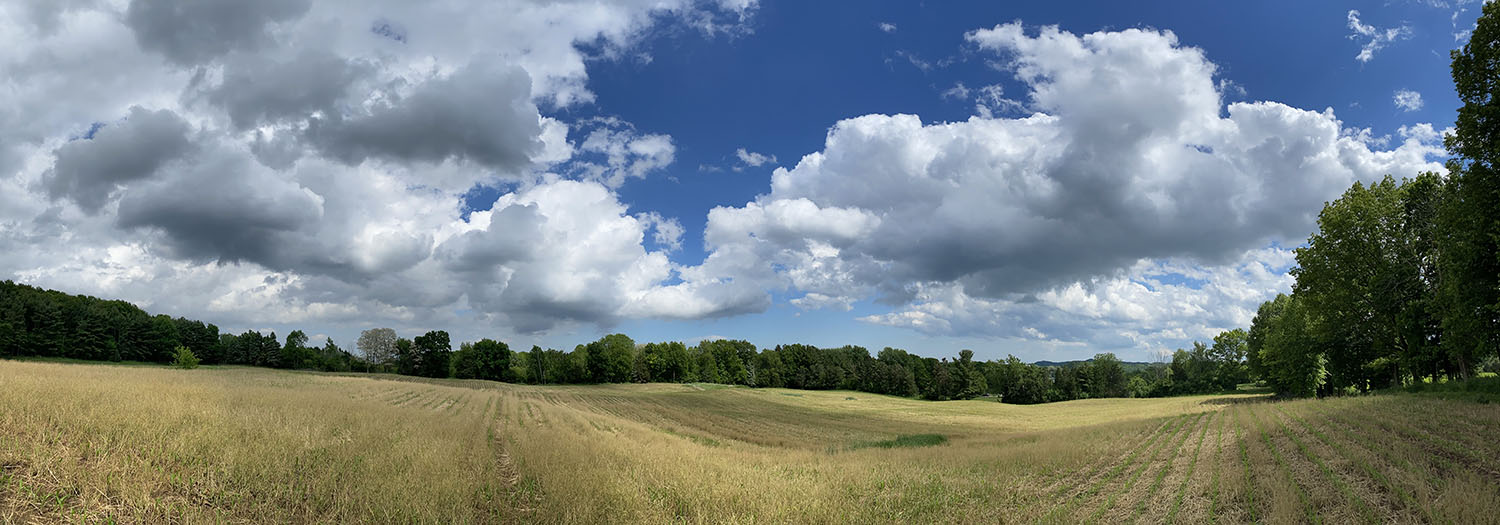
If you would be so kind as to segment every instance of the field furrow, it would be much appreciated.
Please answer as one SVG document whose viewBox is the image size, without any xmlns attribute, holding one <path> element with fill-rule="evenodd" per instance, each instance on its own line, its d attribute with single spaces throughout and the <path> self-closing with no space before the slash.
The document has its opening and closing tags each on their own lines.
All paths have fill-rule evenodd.
<svg viewBox="0 0 1500 525">
<path fill-rule="evenodd" d="M 1214 424 L 1222 419 L 1223 411 L 1217 411 L 1210 414 L 1202 426 L 1185 469 L 1178 468 L 1173 471 L 1181 473 L 1167 479 L 1168 486 L 1172 489 L 1164 493 L 1147 508 L 1151 510 L 1142 517 L 1141 521 L 1153 523 L 1161 522 L 1174 523 L 1183 515 L 1194 516 L 1204 500 L 1198 489 L 1208 485 L 1201 480 L 1202 477 L 1198 468 L 1200 460 L 1204 455 L 1204 444 L 1211 431 L 1217 432 Z M 1189 512 L 1183 512 L 1185 501 Z M 1165 499 L 1171 499 L 1168 506 Z"/>
<path fill-rule="evenodd" d="M 1170 508 L 1173 498 L 1161 492 L 1163 486 L 1167 485 L 1168 475 L 1175 472 L 1178 476 L 1184 476 L 1191 457 L 1184 452 L 1196 435 L 1201 435 L 1201 430 L 1206 428 L 1210 413 L 1200 413 L 1193 416 L 1193 421 L 1187 426 L 1164 456 L 1158 459 L 1143 471 L 1143 478 L 1129 493 L 1121 495 L 1114 509 L 1104 514 L 1103 521 L 1117 523 L 1127 521 L 1140 521 L 1150 504 L 1154 503 L 1153 512 Z M 1162 520 L 1158 518 L 1149 521 L 1157 522 Z"/>
<path fill-rule="evenodd" d="M 1488 523 L 1500 519 L 1500 483 L 1487 475 L 1494 412 L 1461 402 L 1376 396 L 1285 402 L 1247 395 L 1186 398 L 1088 400 L 1033 407 L 982 401 L 929 402 L 845 392 L 755 390 L 697 385 L 520 386 L 467 381 L 400 380 L 239 369 L 194 371 L 0 363 L 0 492 L 0 523 L 100 522 L 659 523 Z"/>
<path fill-rule="evenodd" d="M 1164 439 L 1151 447 L 1151 452 L 1146 458 L 1127 470 L 1118 487 L 1111 486 L 1099 494 L 1104 500 L 1091 505 L 1085 505 L 1085 508 L 1092 507 L 1084 521 L 1088 523 L 1095 523 L 1116 508 L 1122 498 L 1130 498 L 1132 488 L 1146 471 L 1155 464 L 1162 452 L 1169 452 L 1181 444 L 1181 438 L 1201 417 L 1202 413 L 1191 416 L 1181 416 L 1180 421 Z M 1121 516 L 1128 516 L 1128 512 L 1122 512 Z"/>
<path fill-rule="evenodd" d="M 1088 500 L 1098 494 L 1102 487 L 1113 481 L 1133 465 L 1144 450 L 1153 450 L 1153 445 L 1164 436 L 1171 436 L 1185 419 L 1186 415 L 1173 418 L 1167 422 L 1156 432 L 1139 445 L 1131 449 L 1127 455 L 1105 469 L 1100 469 L 1097 475 L 1076 491 L 1070 492 L 1061 500 L 1061 504 L 1054 504 L 1051 511 L 1041 519 L 1045 522 L 1054 522 L 1071 514 L 1080 502 Z"/>
</svg>

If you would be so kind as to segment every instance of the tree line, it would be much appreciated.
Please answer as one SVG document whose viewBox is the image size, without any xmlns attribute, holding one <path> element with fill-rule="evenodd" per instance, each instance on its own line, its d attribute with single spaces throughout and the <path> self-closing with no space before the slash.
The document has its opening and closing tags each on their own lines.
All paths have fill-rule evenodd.
<svg viewBox="0 0 1500 525">
<path fill-rule="evenodd" d="M 0 356 L 32 356 L 120 362 L 125 361 L 165 363 L 175 360 L 177 346 L 185 347 L 204 364 L 231 364 L 331 371 L 369 371 L 368 363 L 339 348 L 330 338 L 322 347 L 307 347 L 308 338 L 300 329 L 290 332 L 283 343 L 274 333 L 266 334 L 251 330 L 238 335 L 221 333 L 216 325 L 186 318 L 150 314 L 128 302 L 70 294 L 4 281 L 0 285 Z"/>
<path fill-rule="evenodd" d="M 431 332 L 415 339 L 401 338 L 390 328 L 365 329 L 356 343 L 373 369 L 404 374 L 534 384 L 596 384 L 601 383 L 696 382 L 816 390 L 849 390 L 932 400 L 944 400 L 992 397 L 1005 402 L 1026 404 L 1100 397 L 1146 397 L 1230 391 L 1249 379 L 1244 330 L 1221 333 L 1212 346 L 1196 342 L 1193 350 L 1178 350 L 1171 363 L 1127 364 L 1107 352 L 1087 361 L 1048 366 L 1024 363 L 1014 356 L 998 361 L 975 361 L 971 350 L 961 350 L 956 358 L 931 358 L 888 347 L 874 354 L 860 346 L 825 348 L 802 344 L 788 344 L 762 350 L 744 340 L 706 340 L 690 346 L 682 342 L 637 343 L 625 334 L 611 334 L 568 351 L 533 346 L 529 351 L 512 351 L 506 343 L 489 339 L 463 344 L 451 354 L 443 345 L 424 344 L 422 340 L 448 342 L 446 332 Z M 446 376 L 441 366 L 428 363 L 450 363 Z"/>
<path fill-rule="evenodd" d="M 969 349 L 952 359 L 924 357 L 891 347 L 874 354 L 861 347 L 821 348 L 795 343 L 762 350 L 745 341 L 662 342 L 639 345 L 623 334 L 612 334 L 568 351 L 538 348 L 514 353 L 505 343 L 487 338 L 453 349 L 447 331 L 432 331 L 408 340 L 387 327 L 364 330 L 356 344 L 363 356 L 354 356 L 329 340 L 321 347 L 308 347 L 306 334 L 295 329 L 282 341 L 273 333 L 220 334 L 215 324 L 148 313 L 126 302 L 70 294 L 0 281 L 0 356 L 40 356 L 113 361 L 170 362 L 182 346 L 205 364 L 231 364 L 333 371 L 376 372 L 542 384 L 646 382 L 710 382 L 762 387 L 850 390 L 937 400 L 992 396 L 1012 403 L 1036 403 L 1098 397 L 1140 397 L 1220 392 L 1259 378 L 1281 395 L 1306 396 L 1368 391 L 1436 379 L 1465 379 L 1481 369 L 1500 367 L 1500 170 L 1500 3 L 1488 3 L 1464 48 L 1452 52 L 1452 75 L 1462 104 L 1453 132 L 1446 137 L 1448 175 L 1424 173 L 1413 178 L 1354 185 L 1319 213 L 1318 229 L 1296 253 L 1294 290 L 1261 305 L 1248 330 L 1232 330 L 1175 352 L 1170 363 L 1126 364 L 1106 352 L 1084 362 L 1050 366 L 1024 363 L 1013 356 L 998 361 L 975 361 Z"/>
<path fill-rule="evenodd" d="M 401 337 L 390 327 L 364 330 L 355 343 L 361 355 L 350 354 L 329 339 L 321 346 L 309 346 L 306 333 L 295 329 L 284 337 L 251 329 L 239 334 L 221 333 L 216 324 L 149 313 L 127 302 L 70 294 L 7 281 L 0 282 L 0 356 L 37 356 L 87 360 L 167 363 L 186 359 L 179 350 L 187 350 L 194 362 L 342 372 L 371 372 L 442 378 L 480 379 L 531 384 L 572 384 L 646 382 L 701 382 L 817 390 L 840 389 L 935 400 L 993 397 L 1011 403 L 1036 403 L 1098 397 L 1145 397 L 1222 391 L 1246 380 L 1243 331 L 1225 332 L 1210 347 L 1198 342 L 1192 350 L 1179 350 L 1172 363 L 1128 364 L 1105 352 L 1088 361 L 1049 366 L 1024 363 L 1013 356 L 1000 361 L 975 361 L 970 349 L 951 359 L 925 357 L 895 348 L 884 348 L 875 355 L 861 346 L 825 348 L 792 343 L 763 350 L 744 340 L 708 340 L 690 346 L 679 341 L 638 344 L 625 334 L 611 334 L 568 351 L 535 347 L 514 353 L 506 343 L 490 339 L 461 343 L 455 352 L 448 333 L 437 329 L 412 338 Z"/>
<path fill-rule="evenodd" d="M 1261 306 L 1248 333 L 1249 367 L 1279 393 L 1298 397 L 1367 391 L 1441 379 L 1466 379 L 1500 359 L 1500 182 L 1500 16 L 1500 4 L 1487 3 L 1467 45 L 1451 52 L 1451 70 L 1461 105 L 1453 132 L 1444 138 L 1450 157 L 1447 176 L 1427 172 L 1397 181 L 1391 176 L 1367 186 L 1357 182 L 1336 200 L 1325 205 L 1318 218 L 1318 229 L 1297 252 L 1293 293 L 1279 296 Z"/>
</svg>

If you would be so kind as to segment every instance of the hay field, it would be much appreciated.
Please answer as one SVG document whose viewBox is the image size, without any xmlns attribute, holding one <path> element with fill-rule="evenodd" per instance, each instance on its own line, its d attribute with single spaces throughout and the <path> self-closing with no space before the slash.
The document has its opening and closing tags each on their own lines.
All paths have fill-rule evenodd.
<svg viewBox="0 0 1500 525">
<path fill-rule="evenodd" d="M 1328 522 L 1496 522 L 1500 513 L 1500 407 L 1405 396 L 1274 402 L 1250 396 L 1088 400 L 1027 407 L 979 401 L 933 403 L 859 393 L 730 388 L 713 385 L 629 385 L 546 387 L 330 375 L 241 368 L 191 370 L 0 361 L 0 523 L 384 522 L 423 523 L 570 522 L 796 523 L 900 522 Z"/>
</svg>

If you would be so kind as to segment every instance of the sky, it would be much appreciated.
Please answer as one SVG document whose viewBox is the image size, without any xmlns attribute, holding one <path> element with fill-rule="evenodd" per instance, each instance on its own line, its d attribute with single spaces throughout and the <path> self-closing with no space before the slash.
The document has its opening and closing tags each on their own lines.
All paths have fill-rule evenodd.
<svg viewBox="0 0 1500 525">
<path fill-rule="evenodd" d="M 570 348 L 614 331 L 644 341 L 746 339 L 764 348 L 786 343 L 896 347 L 938 358 L 971 348 L 979 359 L 1069 360 L 1106 352 L 1144 362 L 1250 322 L 1259 304 L 1291 289 L 1295 250 L 1315 229 L 1318 210 L 1355 182 L 1444 171 L 1442 139 L 1458 108 L 1448 71 L 1448 52 L 1463 45 L 1479 11 L 1476 1 L 1302 2 L 921 2 L 733 0 L 162 1 L 24 0 L 0 7 L 0 279 L 130 302 L 150 311 L 214 322 L 225 332 L 301 330 L 351 348 L 361 329 L 389 326 L 408 338 L 439 328 L 461 342 L 493 337 L 516 347 Z"/>
</svg>

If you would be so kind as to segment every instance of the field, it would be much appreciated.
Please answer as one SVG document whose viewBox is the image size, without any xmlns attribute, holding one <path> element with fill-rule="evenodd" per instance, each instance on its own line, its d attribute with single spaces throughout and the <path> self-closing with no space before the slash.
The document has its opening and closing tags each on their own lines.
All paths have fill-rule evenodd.
<svg viewBox="0 0 1500 525">
<path fill-rule="evenodd" d="M 455 522 L 798 522 L 1174 522 L 1479 523 L 1500 521 L 1500 409 L 1495 405 L 1400 395 L 1280 402 L 1249 396 L 1090 400 L 1026 407 L 979 401 L 933 403 L 859 393 L 730 388 L 715 385 L 517 386 L 483 382 L 407 380 L 234 368 L 196 370 L 0 361 L 0 522 Z"/>
</svg>

